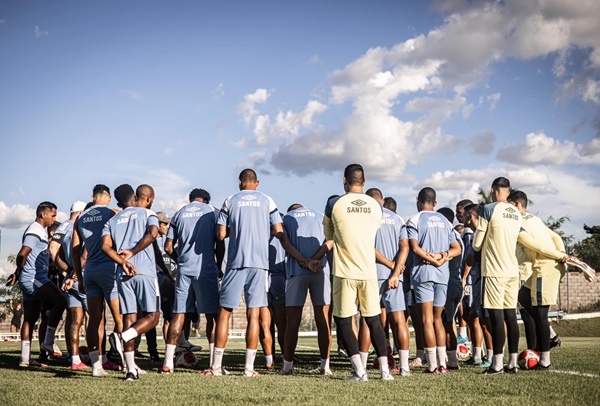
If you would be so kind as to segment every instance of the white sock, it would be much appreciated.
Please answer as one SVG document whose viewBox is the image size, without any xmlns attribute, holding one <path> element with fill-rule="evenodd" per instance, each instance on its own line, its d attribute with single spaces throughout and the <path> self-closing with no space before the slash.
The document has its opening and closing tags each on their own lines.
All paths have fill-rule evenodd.
<svg viewBox="0 0 600 406">
<path fill-rule="evenodd" d="M 367 352 L 359 352 L 359 354 L 363 369 L 365 369 L 366 371 L 367 366 L 369 353 Z"/>
<path fill-rule="evenodd" d="M 55 334 L 57 327 L 53 327 L 47 326 L 46 334 L 44 339 L 43 341 L 43 345 L 47 347 L 52 347 L 54 340 Z"/>
<path fill-rule="evenodd" d="M 135 339 L 138 335 L 137 331 L 132 327 L 130 327 L 130 328 L 123 332 L 121 336 L 124 342 L 126 343 L 133 339 Z"/>
<path fill-rule="evenodd" d="M 432 347 L 430 348 L 425 348 L 424 350 L 424 354 L 426 361 L 427 359 L 428 366 L 428 370 L 430 371 L 434 371 L 438 366 L 437 362 L 436 347 Z"/>
<path fill-rule="evenodd" d="M 436 347 L 439 366 L 446 367 L 446 346 L 442 346 L 440 347 Z"/>
<path fill-rule="evenodd" d="M 518 353 L 509 353 L 509 361 L 508 366 L 509 368 L 513 368 L 518 367 L 518 361 L 517 363 L 518 357 Z"/>
<path fill-rule="evenodd" d="M 164 365 L 165 366 L 172 370 L 173 368 L 174 370 L 174 357 L 176 346 L 171 344 L 166 344 L 165 354 Z"/>
<path fill-rule="evenodd" d="M 320 369 L 324 371 L 326 371 L 330 370 L 330 367 L 329 362 L 330 362 L 329 358 L 325 359 L 321 359 Z"/>
<path fill-rule="evenodd" d="M 293 361 L 286 361 L 284 358 L 283 363 L 283 371 L 284 373 L 288 373 L 288 372 L 292 371 L 293 367 Z"/>
<path fill-rule="evenodd" d="M 356 355 L 350 357 L 349 359 L 357 376 L 362 377 L 366 372 L 361 359 L 361 355 L 360 354 L 356 354 Z"/>
<path fill-rule="evenodd" d="M 379 368 L 380 372 L 382 375 L 382 377 L 384 373 L 389 373 L 389 368 L 387 354 L 386 356 L 378 358 L 379 362 Z"/>
<path fill-rule="evenodd" d="M 557 335 L 552 326 L 549 326 L 550 332 L 550 337 L 551 339 L 555 337 L 556 335 L 557 337 Z"/>
<path fill-rule="evenodd" d="M 502 370 L 504 365 L 503 363 L 504 361 L 504 354 L 502 353 L 500 354 L 494 354 L 492 358 L 493 359 L 492 364 L 492 368 L 497 371 Z"/>
<path fill-rule="evenodd" d="M 266 365 L 268 367 L 273 366 L 273 355 L 265 355 Z"/>
<path fill-rule="evenodd" d="M 467 331 L 467 327 L 460 327 L 459 332 L 460 330 L 459 335 L 466 338 L 467 338 L 468 334 Z"/>
<path fill-rule="evenodd" d="M 447 351 L 448 359 L 448 365 L 453 367 L 457 367 L 458 366 L 457 351 L 455 350 L 453 351 Z"/>
<path fill-rule="evenodd" d="M 253 371 L 254 369 L 254 364 L 257 351 L 256 349 L 248 349 L 247 347 L 246 352 L 245 365 L 245 369 L 249 371 Z"/>
<path fill-rule="evenodd" d="M 79 355 L 72 355 L 71 358 L 72 359 L 71 363 L 75 365 L 77 365 L 81 363 L 81 360 Z"/>
<path fill-rule="evenodd" d="M 101 356 L 102 364 L 104 364 L 108 362 L 108 356 L 106 354 L 102 354 Z"/>
<path fill-rule="evenodd" d="M 215 371 L 221 370 L 222 366 L 222 361 L 224 353 L 224 348 L 219 348 L 215 347 L 213 351 L 213 360 L 211 364 L 211 369 Z"/>
<path fill-rule="evenodd" d="M 212 365 L 214 354 L 214 343 L 209 343 L 209 365 Z"/>
<path fill-rule="evenodd" d="M 482 347 L 475 347 L 474 349 L 473 358 L 477 360 L 481 361 L 482 357 Z"/>
<path fill-rule="evenodd" d="M 540 364 L 545 367 L 549 366 L 551 364 L 550 359 L 550 351 L 543 351 L 545 352 L 540 352 Z"/>
<path fill-rule="evenodd" d="M 488 349 L 487 352 L 487 358 L 488 360 L 492 360 L 494 355 L 493 353 L 493 349 Z"/>
<path fill-rule="evenodd" d="M 417 349 L 416 356 L 416 358 L 418 358 L 422 360 L 425 358 L 425 353 L 423 349 Z"/>
<path fill-rule="evenodd" d="M 410 370 L 409 363 L 409 350 L 401 350 L 399 351 L 400 355 L 400 366 L 402 370 L 408 371 Z"/>
<path fill-rule="evenodd" d="M 126 352 L 124 353 L 126 364 L 127 372 L 132 372 L 136 375 L 138 374 L 137 371 L 137 366 L 135 362 L 135 353 L 136 352 L 132 351 L 130 352 Z"/>
<path fill-rule="evenodd" d="M 21 358 L 20 362 L 23 363 L 29 363 L 30 359 L 31 349 L 31 342 L 29 341 L 21 341 Z"/>
<path fill-rule="evenodd" d="M 102 368 L 102 364 L 100 361 L 99 356 L 99 352 L 97 351 L 90 351 L 89 353 L 90 359 L 93 369 L 100 369 Z"/>
</svg>

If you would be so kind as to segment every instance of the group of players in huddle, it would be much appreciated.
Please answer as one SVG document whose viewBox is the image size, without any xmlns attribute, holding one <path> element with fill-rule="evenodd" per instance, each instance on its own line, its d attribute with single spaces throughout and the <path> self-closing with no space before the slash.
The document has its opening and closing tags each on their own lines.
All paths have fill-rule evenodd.
<svg viewBox="0 0 600 406">
<path fill-rule="evenodd" d="M 332 315 L 337 329 L 339 352 L 347 356 L 353 367 L 352 381 L 366 381 L 369 350 L 373 345 L 381 379 L 393 380 L 394 373 L 410 377 L 413 367 L 425 366 L 424 373 L 437 374 L 459 369 L 457 346 L 470 336 L 473 356 L 467 363 L 482 367 L 485 374 L 516 373 L 519 336 L 517 321 L 518 302 L 526 329 L 528 348 L 540 352 L 539 370 L 550 370 L 550 348 L 560 342 L 548 323 L 548 307 L 556 304 L 560 279 L 566 270 L 567 257 L 562 239 L 533 214 L 526 212 L 528 200 L 525 192 L 511 190 L 508 178 L 497 178 L 490 189 L 493 203 L 482 206 L 465 199 L 456 205 L 456 214 L 448 207 L 435 211 L 436 193 L 431 187 L 422 188 L 416 199 L 417 213 L 406 221 L 396 214 L 396 202 L 374 187 L 363 192 L 365 178 L 362 166 L 354 163 L 345 168 L 343 182 L 345 194 L 328 198 L 324 213 L 294 203 L 283 216 L 272 199 L 258 190 L 259 182 L 253 169 L 244 169 L 239 176 L 239 191 L 226 199 L 220 210 L 210 205 L 210 194 L 202 189 L 191 190 L 188 203 L 171 217 L 151 211 L 155 191 L 148 185 L 119 185 L 113 192 L 120 211 L 109 208 L 112 197 L 107 185 L 95 185 L 90 203 L 74 202 L 69 220 L 61 224 L 49 240 L 49 231 L 56 222 L 57 206 L 47 201 L 37 207 L 36 220 L 25 231 L 16 269 L 6 285 L 18 283 L 23 295 L 25 317 L 21 332 L 21 366 L 45 366 L 31 357 L 32 329 L 42 311 L 48 316 L 45 334 L 40 333 L 40 351 L 56 354 L 55 333 L 64 311 L 68 307 L 66 335 L 72 370 L 90 369 L 79 357 L 79 332 L 87 310 L 86 339 L 93 376 L 106 376 L 108 370 L 125 370 L 127 380 L 137 380 L 143 371 L 135 362 L 135 339 L 157 327 L 162 306 L 166 347 L 162 374 L 173 374 L 175 351 L 192 349 L 183 332 L 192 314 L 205 314 L 210 367 L 201 373 L 210 377 L 228 374 L 222 363 L 232 314 L 243 294 L 247 313 L 245 377 L 259 376 L 254 367 L 259 341 L 264 352 L 266 370 L 274 370 L 273 324 L 277 329 L 277 340 L 284 357 L 280 375 L 292 375 L 303 307 L 310 292 L 318 334 L 320 364 L 313 372 L 331 376 L 330 361 Z M 60 288 L 47 277 L 51 262 L 65 275 Z M 415 331 L 417 354 L 409 363 L 409 316 Z M 106 353 L 106 339 L 121 358 L 120 364 L 111 362 Z M 115 330 L 107 336 L 104 309 L 110 309 Z M 178 268 L 174 279 L 161 254 L 168 254 Z M 504 342 L 508 341 L 508 365 L 504 365 Z M 394 365 L 392 352 L 399 354 L 399 363 Z"/>
</svg>

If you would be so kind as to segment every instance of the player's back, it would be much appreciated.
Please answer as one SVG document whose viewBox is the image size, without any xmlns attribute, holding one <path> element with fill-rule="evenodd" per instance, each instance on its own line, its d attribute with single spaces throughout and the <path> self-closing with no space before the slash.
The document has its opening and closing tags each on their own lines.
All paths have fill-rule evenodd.
<svg viewBox="0 0 600 406">
<path fill-rule="evenodd" d="M 555 250 L 564 251 L 564 246 L 556 247 L 555 243 L 551 236 L 552 230 L 549 229 L 540 218 L 527 212 L 522 214 L 522 228 L 533 237 L 540 246 L 549 251 Z M 520 246 L 517 253 L 522 249 L 524 253 L 531 261 L 531 269 L 542 275 L 546 275 L 550 273 L 557 272 L 564 273 L 566 270 L 565 265 L 557 261 L 542 254 Z"/>
<path fill-rule="evenodd" d="M 114 262 L 102 252 L 102 232 L 105 225 L 110 219 L 112 210 L 106 206 L 98 205 L 91 207 L 80 214 L 77 223 L 78 228 L 82 241 L 82 246 L 85 245 L 87 252 L 87 257 L 85 267 L 85 272 L 89 272 L 102 271 L 108 269 L 114 269 Z"/>
<path fill-rule="evenodd" d="M 67 227 L 63 231 L 64 234 L 62 240 L 61 245 L 67 265 L 72 269 L 73 269 L 72 253 L 72 249 L 73 229 L 74 222 L 70 220 L 67 221 L 62 224 L 68 223 Z"/>
<path fill-rule="evenodd" d="M 215 250 L 216 216 L 213 207 L 204 203 L 195 201 L 186 205 L 177 212 L 171 220 L 171 224 L 167 236 L 177 242 L 178 262 L 178 271 L 185 275 L 201 275 L 218 274 L 215 258 Z"/>
<path fill-rule="evenodd" d="M 286 278 L 286 265 L 285 261 L 286 253 L 278 238 L 274 236 L 271 236 L 269 242 L 269 273 L 275 275 L 280 275 Z"/>
<path fill-rule="evenodd" d="M 482 255 L 482 266 L 481 271 L 483 277 L 519 277 L 519 269 L 516 254 L 516 247 L 518 235 L 521 229 L 521 214 L 517 209 L 508 203 L 502 202 L 495 202 L 486 205 L 482 208 L 479 220 L 479 225 L 474 238 L 474 245 L 478 239 L 482 229 L 486 230 L 481 249 Z"/>
<path fill-rule="evenodd" d="M 383 207 L 383 214 L 380 228 L 377 232 L 375 242 L 375 248 L 387 259 L 391 261 L 395 260 L 399 250 L 399 243 L 401 239 L 407 239 L 407 234 L 404 220 L 395 213 Z M 387 267 L 381 263 L 377 263 L 378 279 L 383 280 L 388 279 L 392 271 Z M 403 281 L 403 274 L 400 274 L 400 280 Z"/>
<path fill-rule="evenodd" d="M 317 211 L 307 208 L 301 207 L 286 214 L 283 219 L 283 226 L 291 244 L 303 255 L 309 258 L 316 252 L 317 252 L 325 240 L 325 236 L 323 228 L 323 214 Z M 313 272 L 300 266 L 292 256 L 288 256 L 288 274 L 291 276 L 306 274 L 312 274 Z M 328 274 L 330 273 L 329 266 L 325 257 L 321 261 L 324 267 L 321 272 Z"/>
<path fill-rule="evenodd" d="M 158 227 L 158 220 L 154 212 L 145 208 L 133 207 L 128 207 L 115 215 L 106 225 L 113 240 L 115 251 L 128 250 L 132 249 L 144 238 L 147 233 L 149 226 L 153 225 Z M 143 250 L 128 260 L 133 264 L 138 274 L 156 276 L 155 265 L 155 258 L 152 243 Z"/>
</svg>

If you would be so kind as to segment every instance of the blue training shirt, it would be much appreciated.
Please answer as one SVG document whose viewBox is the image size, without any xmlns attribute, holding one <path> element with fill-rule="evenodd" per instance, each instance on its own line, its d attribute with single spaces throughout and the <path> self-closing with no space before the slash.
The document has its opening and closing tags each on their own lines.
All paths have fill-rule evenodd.
<svg viewBox="0 0 600 406">
<path fill-rule="evenodd" d="M 49 245 L 47 229 L 37 222 L 32 222 L 24 232 L 22 240 L 22 245 L 31 248 L 30 252 L 19 276 L 19 281 L 31 281 L 35 279 L 40 280 L 48 280 L 49 256 Z"/>
<path fill-rule="evenodd" d="M 395 213 L 388 209 L 383 208 L 383 215 L 380 228 L 377 233 L 375 241 L 375 248 L 387 259 L 391 261 L 395 261 L 399 252 L 399 244 L 401 240 L 408 239 L 405 223 L 403 219 Z M 376 263 L 378 278 L 380 280 L 386 280 L 391 276 L 392 270 L 380 263 Z M 400 274 L 400 282 L 404 279 L 403 274 Z"/>
<path fill-rule="evenodd" d="M 102 205 L 95 205 L 81 213 L 77 221 L 77 226 L 81 237 L 82 247 L 85 245 L 87 252 L 87 257 L 85 265 L 85 273 L 96 272 L 114 272 L 116 264 L 107 256 L 101 251 L 103 230 L 105 225 L 110 218 L 112 211 L 109 207 Z"/>
<path fill-rule="evenodd" d="M 216 222 L 217 218 L 214 207 L 202 202 L 194 201 L 184 206 L 172 216 L 167 236 L 176 244 L 178 269 L 178 273 L 188 276 L 215 276 L 219 274 L 215 257 L 216 229 Z"/>
<path fill-rule="evenodd" d="M 228 259 L 226 269 L 258 268 L 267 270 L 269 266 L 269 241 L 271 233 L 271 226 L 283 222 L 274 201 L 268 196 L 261 192 L 253 190 L 243 190 L 228 197 L 224 202 L 218 218 L 218 224 L 229 228 Z"/>
<path fill-rule="evenodd" d="M 461 248 L 461 254 L 458 256 L 451 259 L 448 264 L 449 266 L 449 280 L 448 285 L 454 287 L 462 288 L 462 269 L 464 261 L 465 256 L 465 252 L 464 245 L 459 233 L 455 230 L 453 230 L 455 235 L 456 240 L 459 244 Z"/>
<path fill-rule="evenodd" d="M 134 207 L 128 207 L 114 216 L 105 224 L 102 235 L 111 235 L 113 242 L 113 248 L 118 252 L 122 250 L 131 250 L 144 238 L 152 225 L 158 227 L 159 223 L 156 214 L 152 211 L 144 208 Z M 127 261 L 134 265 L 138 274 L 156 277 L 156 264 L 153 246 L 151 244 L 142 251 L 132 257 Z M 117 268 L 122 271 L 121 265 Z"/>
<path fill-rule="evenodd" d="M 323 225 L 323 214 L 317 211 L 306 208 L 299 208 L 289 212 L 283 217 L 283 226 L 290 242 L 301 254 L 308 258 L 315 254 L 326 240 Z M 288 276 L 291 277 L 299 275 L 309 275 L 315 273 L 308 269 L 302 268 L 293 256 L 288 256 Z M 323 267 L 322 272 L 329 276 L 330 272 L 329 263 L 325 257 L 321 259 Z"/>
<path fill-rule="evenodd" d="M 440 253 L 448 250 L 451 243 L 456 242 L 456 236 L 453 227 L 444 216 L 432 211 L 421 211 L 407 221 L 407 231 L 409 240 L 416 240 L 421 248 L 428 253 Z M 426 282 L 434 282 L 442 284 L 448 284 L 449 278 L 449 262 L 445 263 L 439 268 L 431 264 L 425 264 L 422 258 L 415 254 L 411 277 L 412 283 L 415 284 Z"/>
<path fill-rule="evenodd" d="M 62 229 L 63 235 L 61 246 L 63 250 L 66 262 L 70 269 L 73 269 L 72 252 L 72 247 L 73 229 L 74 221 L 69 220 L 61 224 L 61 228 L 64 224 L 66 228 Z"/>
<path fill-rule="evenodd" d="M 285 261 L 286 257 L 286 253 L 278 238 L 271 235 L 269 243 L 269 273 L 273 275 L 277 275 L 281 276 L 286 277 L 286 265 Z"/>
</svg>

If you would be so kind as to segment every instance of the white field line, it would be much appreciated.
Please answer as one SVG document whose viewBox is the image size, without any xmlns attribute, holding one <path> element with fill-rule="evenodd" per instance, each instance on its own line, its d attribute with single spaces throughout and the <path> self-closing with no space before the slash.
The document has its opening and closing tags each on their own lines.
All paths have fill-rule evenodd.
<svg viewBox="0 0 600 406">
<path fill-rule="evenodd" d="M 584 373 L 575 371 L 563 370 L 550 370 L 549 372 L 562 374 L 580 376 L 588 377 L 593 378 L 600 378 L 600 375 L 593 374 L 589 373 Z"/>
<path fill-rule="evenodd" d="M 303 346 L 297 345 L 297 348 L 309 349 L 313 350 L 317 350 L 320 348 L 308 346 Z"/>
</svg>

